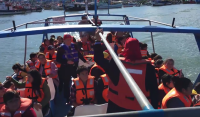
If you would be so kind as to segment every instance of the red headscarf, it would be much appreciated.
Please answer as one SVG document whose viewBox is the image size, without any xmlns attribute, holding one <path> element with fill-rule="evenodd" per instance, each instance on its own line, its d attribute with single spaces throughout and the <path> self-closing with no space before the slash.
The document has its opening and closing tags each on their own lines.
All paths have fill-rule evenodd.
<svg viewBox="0 0 200 117">
<path fill-rule="evenodd" d="M 141 51 L 140 53 L 139 41 L 135 38 L 131 38 L 131 37 L 127 39 L 125 43 L 124 52 L 121 54 L 125 57 L 125 61 L 129 62 L 132 61 L 137 60 L 141 60 L 142 58 Z"/>
</svg>

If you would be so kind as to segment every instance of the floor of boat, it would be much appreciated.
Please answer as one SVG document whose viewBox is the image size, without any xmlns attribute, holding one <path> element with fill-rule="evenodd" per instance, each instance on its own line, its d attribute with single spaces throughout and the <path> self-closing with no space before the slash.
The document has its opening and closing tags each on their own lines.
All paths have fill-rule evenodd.
<svg viewBox="0 0 200 117">
<path fill-rule="evenodd" d="M 55 112 L 54 116 L 52 114 L 51 116 L 51 112 L 48 116 L 45 117 L 61 117 L 67 116 L 68 111 L 72 108 L 68 105 L 66 105 L 66 100 L 63 95 L 63 92 L 58 92 L 58 90 L 54 100 L 54 112 Z"/>
</svg>

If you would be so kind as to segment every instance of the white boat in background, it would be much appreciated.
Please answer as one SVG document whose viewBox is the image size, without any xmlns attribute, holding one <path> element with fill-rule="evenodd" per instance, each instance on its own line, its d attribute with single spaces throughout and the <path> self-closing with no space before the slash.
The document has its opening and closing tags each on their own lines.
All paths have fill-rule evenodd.
<svg viewBox="0 0 200 117">
<path fill-rule="evenodd" d="M 2 1 L 0 1 L 0 15 L 9 15 L 20 14 L 24 14 L 27 12 L 24 10 L 17 10 L 13 9 L 13 6 L 11 5 L 6 5 L 6 3 Z"/>
<path fill-rule="evenodd" d="M 118 8 L 122 8 L 122 1 L 112 1 L 111 4 L 107 5 L 109 4 L 105 2 L 99 2 L 98 5 L 98 9 L 106 9 L 110 8 L 108 9 Z"/>
</svg>

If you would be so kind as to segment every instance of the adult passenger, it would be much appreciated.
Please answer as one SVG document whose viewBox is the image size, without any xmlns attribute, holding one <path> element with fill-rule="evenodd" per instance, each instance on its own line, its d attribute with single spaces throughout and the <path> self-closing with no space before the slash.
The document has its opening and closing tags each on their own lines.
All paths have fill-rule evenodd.
<svg viewBox="0 0 200 117">
<path fill-rule="evenodd" d="M 136 99 L 121 73 L 119 69 L 113 59 L 110 60 L 112 61 L 106 61 L 108 60 L 104 59 L 103 53 L 100 42 L 101 39 L 99 35 L 100 30 L 97 30 L 96 35 L 97 42 L 96 43 L 94 47 L 94 58 L 95 62 L 103 68 L 108 76 L 109 76 L 109 83 L 108 100 L 109 98 L 108 104 L 107 113 L 121 112 L 130 111 L 142 110 L 142 109 Z M 131 75 L 134 79 L 146 97 L 150 100 L 153 107 L 156 108 L 158 107 L 158 95 L 157 98 L 158 92 L 157 82 L 155 74 L 155 70 L 151 63 L 146 60 L 142 60 L 142 57 L 140 51 L 139 43 L 137 39 L 133 38 L 128 38 L 125 43 L 125 46 L 123 54 L 125 56 L 121 60 L 126 68 L 128 69 Z M 140 71 L 138 72 L 134 72 L 133 69 L 140 69 Z M 141 63 L 139 64 L 134 64 L 136 63 Z M 148 94 L 150 93 L 151 95 Z"/>
<path fill-rule="evenodd" d="M 182 77 L 182 75 L 181 71 L 177 70 L 174 66 L 174 60 L 170 58 L 171 59 L 166 59 L 163 64 L 161 68 L 160 66 L 159 72 L 159 76 L 160 78 L 165 74 L 169 74 L 170 75 Z"/>
<path fill-rule="evenodd" d="M 98 16 L 97 15 L 97 25 L 99 25 L 99 27 L 102 23 L 101 19 L 100 21 Z M 95 16 L 93 16 L 92 21 L 95 25 Z"/>
<path fill-rule="evenodd" d="M 161 104 L 162 102 L 162 100 L 169 91 L 173 88 L 174 88 L 174 84 L 172 78 L 174 77 L 171 75 L 166 74 L 162 76 L 162 83 L 158 86 L 159 92 L 159 103 Z M 159 107 L 161 107 L 161 106 L 160 104 Z"/>
<path fill-rule="evenodd" d="M 191 97 L 193 85 L 190 79 L 186 78 L 179 78 L 175 80 L 174 88 L 169 92 L 167 94 L 163 99 L 162 102 L 162 107 L 163 109 L 168 108 L 174 108 L 185 107 L 189 107 L 193 105 Z"/>
<path fill-rule="evenodd" d="M 90 53 L 91 49 L 92 51 L 91 44 L 88 39 L 89 39 L 89 35 L 85 32 L 81 32 L 80 35 L 80 40 L 78 40 L 77 45 L 80 52 L 84 55 L 92 54 L 94 53 Z"/>
<path fill-rule="evenodd" d="M 35 65 L 38 59 L 37 57 L 37 53 L 33 53 L 33 51 L 30 55 L 30 59 L 27 61 L 26 62 L 26 63 L 28 66 L 30 70 L 35 69 Z"/>
<path fill-rule="evenodd" d="M 44 39 L 44 40 L 41 46 L 40 47 L 40 52 L 44 53 L 45 55 L 48 50 L 48 46 L 50 45 L 50 43 L 48 39 Z"/>
<path fill-rule="evenodd" d="M 27 73 L 26 72 L 26 68 L 25 70 L 24 66 L 22 66 L 18 63 L 17 63 L 13 65 L 12 68 L 15 73 L 16 73 L 16 77 L 15 78 L 17 81 L 22 80 L 20 81 L 25 81 L 26 79 Z"/>
<path fill-rule="evenodd" d="M 19 94 L 15 91 L 9 91 L 7 92 L 3 95 L 3 99 L 4 103 L 2 107 L 0 107 L 0 113 L 1 117 L 37 117 L 37 116 L 34 110 L 31 106 L 32 104 L 32 100 L 27 98 L 20 98 Z"/>
<path fill-rule="evenodd" d="M 70 91 L 70 86 L 71 76 L 75 78 L 77 77 L 76 70 L 78 66 L 79 61 L 79 57 L 83 62 L 87 62 L 84 58 L 83 56 L 78 50 L 75 44 L 71 42 L 72 36 L 68 34 L 65 34 L 63 38 L 64 43 L 58 48 L 56 60 L 57 61 L 61 64 L 61 66 L 58 70 L 58 73 L 60 82 L 59 87 L 59 91 L 61 92 L 63 88 L 63 83 L 64 85 L 64 96 L 67 100 L 67 102 L 69 101 Z"/>
<path fill-rule="evenodd" d="M 125 42 L 127 38 L 125 37 L 119 37 L 116 41 L 114 46 L 114 50 L 117 55 L 121 53 L 122 52 L 123 52 Z"/>
<path fill-rule="evenodd" d="M 8 77 L 6 78 L 12 81 L 15 85 L 16 88 L 25 88 L 25 98 L 27 98 L 32 99 L 33 103 L 33 107 L 37 110 L 42 109 L 42 112 L 44 116 L 48 111 L 50 106 L 49 103 L 51 98 L 49 86 L 48 86 L 45 78 L 42 78 L 41 74 L 36 70 L 32 70 L 28 72 L 28 77 L 26 81 L 22 83 L 20 83 L 10 77 Z"/>
</svg>

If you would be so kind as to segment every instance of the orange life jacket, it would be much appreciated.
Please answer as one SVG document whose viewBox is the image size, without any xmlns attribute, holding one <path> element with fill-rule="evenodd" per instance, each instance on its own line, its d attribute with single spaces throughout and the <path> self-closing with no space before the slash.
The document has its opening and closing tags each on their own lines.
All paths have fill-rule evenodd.
<svg viewBox="0 0 200 117">
<path fill-rule="evenodd" d="M 86 55 L 84 56 L 85 60 L 87 60 L 91 62 L 94 62 L 94 55 Z"/>
<path fill-rule="evenodd" d="M 108 76 L 106 74 L 102 74 L 104 75 L 101 75 L 101 77 L 103 81 L 104 85 L 104 89 L 102 93 L 102 96 L 107 103 L 108 101 L 108 82 L 109 84 Z"/>
<path fill-rule="evenodd" d="M 114 103 L 120 107 L 131 110 L 142 110 L 142 109 L 139 104 L 135 98 L 135 97 L 130 88 L 126 82 L 124 78 L 120 72 L 119 81 L 116 87 L 112 82 L 109 82 L 109 86 L 108 99 L 112 101 Z M 122 57 L 119 58 L 122 60 L 122 61 L 127 70 L 134 79 L 135 81 L 138 85 L 142 91 L 144 95 L 145 95 L 148 99 L 150 95 L 149 91 L 147 91 L 145 86 L 146 68 L 146 63 L 150 63 L 150 61 L 146 60 L 138 60 L 134 62 L 124 62 L 124 58 Z M 140 63 L 142 64 L 139 64 Z M 133 64 L 135 65 L 132 65 Z"/>
<path fill-rule="evenodd" d="M 94 77 L 90 76 L 88 76 L 87 84 L 86 88 L 83 83 L 79 78 L 75 78 L 73 81 L 75 85 L 76 89 L 76 103 L 80 105 L 84 104 L 85 101 L 91 103 L 93 102 L 95 98 L 94 91 Z"/>
<path fill-rule="evenodd" d="M 147 50 L 141 50 L 141 53 L 142 57 L 145 56 L 147 56 Z"/>
<path fill-rule="evenodd" d="M 113 35 L 111 32 L 107 34 L 107 36 L 111 34 L 112 36 L 112 42 L 116 42 L 116 37 L 117 36 Z M 107 37 L 106 36 L 106 38 L 107 38 Z"/>
<path fill-rule="evenodd" d="M 121 44 L 118 44 L 117 42 L 115 43 L 118 48 L 117 52 L 118 54 L 121 53 L 124 48 Z"/>
<path fill-rule="evenodd" d="M 46 54 L 47 51 L 48 53 L 48 46 L 46 46 L 43 42 L 42 45 L 43 49 L 44 47 L 44 52 L 42 53 Z"/>
<path fill-rule="evenodd" d="M 160 84 L 159 79 L 159 74 L 158 76 L 159 70 L 159 68 L 155 68 L 155 73 L 156 71 L 155 75 L 156 73 L 157 82 L 158 86 Z"/>
<path fill-rule="evenodd" d="M 54 62 L 56 59 L 57 55 L 57 51 L 55 51 L 52 57 L 51 61 Z M 51 60 L 49 59 L 50 57 L 49 58 L 50 54 L 48 51 L 45 56 L 47 58 L 45 59 Z M 56 64 L 57 68 L 60 68 L 61 64 L 57 63 L 59 64 Z"/>
<path fill-rule="evenodd" d="M 38 92 L 34 92 L 32 89 L 32 84 L 30 83 L 26 80 L 25 89 L 25 97 L 30 99 L 34 99 L 38 101 L 36 102 L 41 102 L 43 100 L 44 96 L 43 86 L 46 80 L 45 78 L 42 78 L 42 81 L 40 87 L 41 96 L 38 96 L 40 95 L 36 93 Z"/>
<path fill-rule="evenodd" d="M 89 75 L 91 75 L 91 73 L 92 69 L 96 68 L 96 67 L 100 69 L 104 74 L 105 72 L 105 70 L 100 66 L 95 63 L 90 70 Z"/>
<path fill-rule="evenodd" d="M 31 106 L 32 102 L 30 99 L 26 98 L 20 98 L 21 102 L 20 108 L 16 111 L 12 117 L 21 117 L 24 112 Z M 3 105 L 0 110 L 0 113 L 1 117 L 11 117 L 11 113 L 7 110 L 5 105 Z"/>
<path fill-rule="evenodd" d="M 166 94 L 171 90 L 169 88 L 164 86 L 162 82 L 158 87 L 159 90 L 163 90 Z"/>
<path fill-rule="evenodd" d="M 34 63 L 30 60 L 29 60 L 25 63 L 27 63 L 30 69 L 31 69 L 35 68 L 35 63 L 37 62 Z"/>
<path fill-rule="evenodd" d="M 168 69 L 167 69 L 165 65 L 163 65 L 160 69 L 164 71 L 166 73 L 170 75 L 179 76 L 178 70 L 175 68 L 173 68 L 173 71 Z"/>
<path fill-rule="evenodd" d="M 84 50 L 81 51 L 82 55 L 88 55 L 90 53 L 87 51 L 91 51 L 91 47 L 90 42 L 83 43 L 81 40 L 77 41 L 82 43 L 82 49 Z"/>
<path fill-rule="evenodd" d="M 195 104 L 194 103 L 194 108 L 196 106 L 200 106 L 200 101 Z"/>
<path fill-rule="evenodd" d="M 174 88 L 169 92 L 168 92 L 166 96 L 163 98 L 162 103 L 162 108 L 165 109 L 167 108 L 167 101 L 170 99 L 175 97 L 178 98 L 184 103 L 185 107 L 190 107 L 192 104 L 192 100 L 190 96 L 188 96 L 190 97 L 186 96 L 180 92 L 179 92 Z"/>
<path fill-rule="evenodd" d="M 48 76 L 51 74 L 51 60 L 46 60 L 46 62 L 44 66 L 45 75 Z M 38 61 L 35 66 L 38 71 L 40 70 L 40 64 L 41 66 L 40 61 Z M 59 76 L 55 75 L 57 76 L 51 77 L 53 78 L 57 78 Z"/>
<path fill-rule="evenodd" d="M 19 71 L 17 74 L 17 78 L 19 79 L 23 79 L 23 77 L 21 75 L 22 71 Z"/>
</svg>

